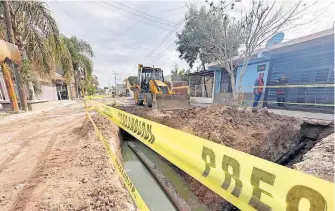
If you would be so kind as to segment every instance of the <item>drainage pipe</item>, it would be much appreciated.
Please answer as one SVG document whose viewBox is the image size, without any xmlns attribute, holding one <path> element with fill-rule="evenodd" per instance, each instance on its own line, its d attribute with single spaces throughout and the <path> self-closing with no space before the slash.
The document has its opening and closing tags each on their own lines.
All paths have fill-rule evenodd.
<svg viewBox="0 0 335 211">
<path fill-rule="evenodd" d="M 275 163 L 282 165 L 285 165 L 295 157 L 305 146 L 307 142 L 307 141 L 303 139 L 305 138 L 302 138 L 302 141 L 289 151 L 277 160 Z"/>
<path fill-rule="evenodd" d="M 128 145 L 140 159 L 146 166 L 148 168 L 155 178 L 159 183 L 167 194 L 175 206 L 179 211 L 192 211 L 191 207 L 187 204 L 187 203 L 177 192 L 173 186 L 167 178 L 162 174 L 160 170 L 158 170 L 155 164 L 151 162 L 151 160 L 140 150 L 131 142 L 129 142 Z"/>
</svg>

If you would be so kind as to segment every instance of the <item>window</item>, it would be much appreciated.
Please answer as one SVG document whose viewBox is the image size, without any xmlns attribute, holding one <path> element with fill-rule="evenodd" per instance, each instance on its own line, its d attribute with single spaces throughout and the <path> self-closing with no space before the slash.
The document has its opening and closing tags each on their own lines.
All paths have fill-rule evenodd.
<svg viewBox="0 0 335 211">
<path fill-rule="evenodd" d="M 315 77 L 314 81 L 317 82 L 327 82 L 329 73 L 329 68 L 325 69 L 321 69 L 316 71 Z"/>
</svg>

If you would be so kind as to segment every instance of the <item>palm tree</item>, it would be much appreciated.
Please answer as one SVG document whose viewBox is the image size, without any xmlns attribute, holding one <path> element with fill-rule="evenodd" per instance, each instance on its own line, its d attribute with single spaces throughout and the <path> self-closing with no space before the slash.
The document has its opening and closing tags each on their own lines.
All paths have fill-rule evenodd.
<svg viewBox="0 0 335 211">
<path fill-rule="evenodd" d="M 10 10 L 12 30 L 13 30 L 15 42 L 19 49 L 22 57 L 23 65 L 19 67 L 19 77 L 27 80 L 29 89 L 33 96 L 34 94 L 32 84 L 30 80 L 30 74 L 33 69 L 39 73 L 42 77 L 53 77 L 56 64 L 61 65 L 64 72 L 67 76 L 71 75 L 72 68 L 70 55 L 62 39 L 56 22 L 51 13 L 47 8 L 44 2 L 36 1 L 8 1 Z M 26 94 L 22 92 L 21 100 L 23 109 L 27 110 Z M 19 84 L 22 91 L 23 83 Z M 23 78 L 22 73 L 26 74 Z"/>
<path fill-rule="evenodd" d="M 80 85 L 82 89 L 82 94 L 84 94 L 84 90 L 92 84 L 92 77 L 93 67 L 91 59 L 94 55 L 92 48 L 89 43 L 85 41 L 74 36 L 70 38 L 63 37 L 64 42 L 66 46 L 71 57 L 74 73 L 76 91 L 77 95 L 80 91 L 79 86 Z"/>
</svg>

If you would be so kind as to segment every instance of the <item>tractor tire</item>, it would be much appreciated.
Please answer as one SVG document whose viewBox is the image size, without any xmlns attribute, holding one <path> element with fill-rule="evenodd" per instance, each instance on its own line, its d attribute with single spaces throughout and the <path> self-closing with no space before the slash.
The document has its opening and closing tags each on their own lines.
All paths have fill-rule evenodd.
<svg viewBox="0 0 335 211">
<path fill-rule="evenodd" d="M 139 97 L 139 93 L 135 93 L 134 98 L 135 104 L 138 105 L 142 106 L 143 104 L 143 100 L 140 100 Z"/>
<path fill-rule="evenodd" d="M 152 107 L 152 100 L 153 102 L 152 96 L 149 92 L 147 95 L 146 93 L 146 106 L 150 108 Z"/>
<path fill-rule="evenodd" d="M 137 105 L 142 106 L 143 106 L 143 100 L 138 100 L 137 103 Z"/>
</svg>

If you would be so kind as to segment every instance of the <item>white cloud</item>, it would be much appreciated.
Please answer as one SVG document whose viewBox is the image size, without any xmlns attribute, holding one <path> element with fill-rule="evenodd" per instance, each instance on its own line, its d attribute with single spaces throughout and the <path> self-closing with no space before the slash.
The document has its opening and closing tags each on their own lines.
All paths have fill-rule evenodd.
<svg viewBox="0 0 335 211">
<path fill-rule="evenodd" d="M 109 85 L 110 83 L 114 84 L 114 77 L 113 72 L 117 72 L 117 83 L 121 83 L 128 75 L 137 75 L 137 64 L 142 63 L 145 65 L 154 65 L 161 68 L 165 71 L 165 75 L 169 74 L 175 62 L 181 68 L 188 68 L 187 64 L 179 58 L 174 46 L 176 30 L 165 22 L 167 25 L 156 23 L 164 20 L 176 23 L 182 20 L 187 9 L 186 5 L 187 1 L 121 1 L 117 2 L 128 6 L 124 7 L 119 4 L 109 1 L 93 1 L 67 1 L 47 2 L 59 25 L 61 32 L 67 36 L 76 36 L 89 42 L 92 46 L 95 53 L 94 62 L 94 67 L 95 73 L 98 77 L 101 87 Z M 303 18 L 307 20 L 315 18 L 315 15 L 326 8 L 328 9 L 313 22 L 286 32 L 286 39 L 291 39 L 333 27 L 334 18 L 335 4 L 329 4 L 330 0 L 320 0 Z M 129 8 L 157 17 L 156 21 L 150 21 L 142 16 L 144 15 Z M 149 58 L 146 57 L 151 50 L 153 56 Z M 168 28 L 170 30 L 164 30 L 156 27 Z M 199 3 L 204 4 L 202 0 L 195 0 Z M 114 32 L 122 35 L 117 37 Z M 157 60 L 152 60 L 160 54 Z M 168 39 L 166 34 L 171 35 Z M 159 45 L 164 42 L 165 40 L 165 45 Z M 177 31 L 182 31 L 180 27 Z M 129 11 L 137 14 L 136 16 Z"/>
</svg>

